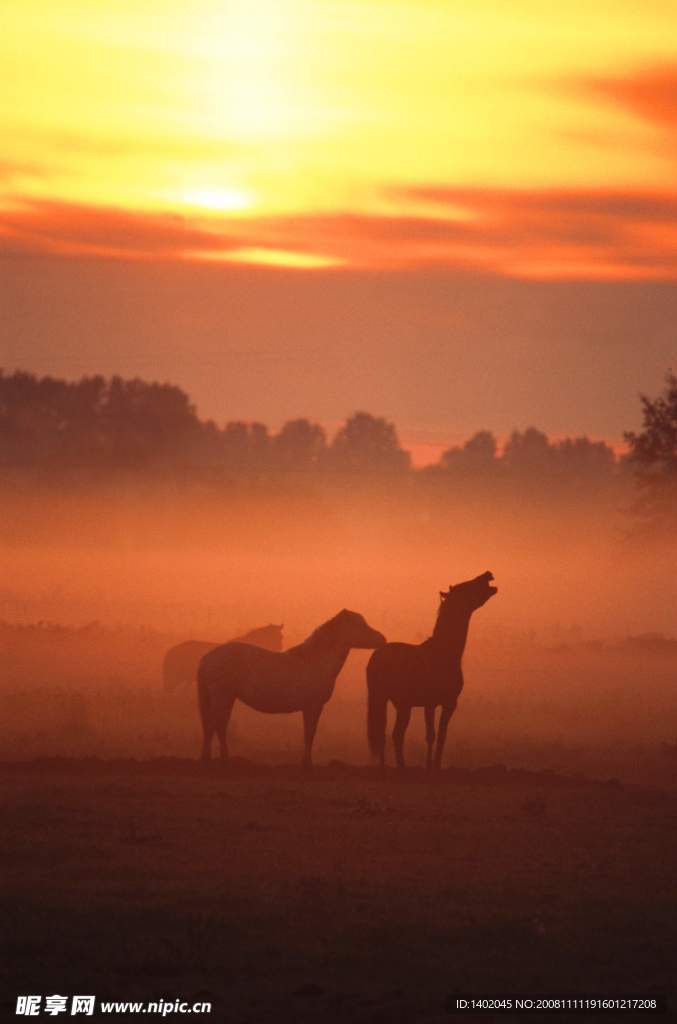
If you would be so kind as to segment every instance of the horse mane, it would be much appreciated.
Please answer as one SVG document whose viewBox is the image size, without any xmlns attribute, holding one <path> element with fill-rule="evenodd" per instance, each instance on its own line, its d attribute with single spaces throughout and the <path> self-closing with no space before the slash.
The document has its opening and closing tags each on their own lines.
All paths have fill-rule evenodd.
<svg viewBox="0 0 677 1024">
<path fill-rule="evenodd" d="M 441 597 L 439 604 L 437 612 L 431 637 L 437 633 L 442 624 L 442 618 L 445 606 L 445 599 Z"/>
<path fill-rule="evenodd" d="M 293 652 L 298 654 L 316 647 L 318 643 L 323 641 L 327 632 L 329 632 L 329 627 L 333 626 L 338 617 L 341 613 L 340 612 L 319 626 L 315 628 L 309 636 L 299 644 L 289 649 L 288 653 Z"/>
<path fill-rule="evenodd" d="M 445 628 L 453 621 L 450 609 L 453 607 L 449 601 L 449 594 L 445 597 L 441 598 L 435 621 L 434 627 L 430 639 L 440 635 L 444 627 Z"/>
<path fill-rule="evenodd" d="M 440 599 L 440 601 L 434 624 L 433 633 L 438 629 L 438 627 L 441 623 L 441 618 L 445 603 L 444 599 Z"/>
</svg>

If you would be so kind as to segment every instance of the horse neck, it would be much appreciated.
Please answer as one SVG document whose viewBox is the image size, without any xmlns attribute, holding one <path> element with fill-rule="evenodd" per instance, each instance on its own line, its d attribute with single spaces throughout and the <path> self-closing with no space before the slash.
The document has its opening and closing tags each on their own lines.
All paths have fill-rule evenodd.
<svg viewBox="0 0 677 1024">
<path fill-rule="evenodd" d="M 336 677 L 344 665 L 351 647 L 343 643 L 329 643 L 323 642 L 323 638 L 312 636 L 297 648 L 298 652 L 303 654 L 306 658 L 322 666 Z"/>
<path fill-rule="evenodd" d="M 343 667 L 350 651 L 350 646 L 335 646 L 326 650 L 327 659 L 327 663 L 331 671 L 334 678 L 336 678 Z"/>
<path fill-rule="evenodd" d="M 446 616 L 443 621 L 438 619 L 431 639 L 434 645 L 459 660 L 462 656 L 466 645 L 470 619 L 473 611 L 465 609 L 460 609 L 451 615 Z"/>
</svg>

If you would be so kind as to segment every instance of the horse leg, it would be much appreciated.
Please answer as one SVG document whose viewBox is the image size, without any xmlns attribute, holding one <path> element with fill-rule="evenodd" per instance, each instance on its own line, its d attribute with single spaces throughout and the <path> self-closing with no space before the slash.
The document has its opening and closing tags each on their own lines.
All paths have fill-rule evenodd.
<svg viewBox="0 0 677 1024">
<path fill-rule="evenodd" d="M 323 705 L 307 708 L 303 710 L 304 733 L 304 747 L 303 768 L 307 770 L 312 769 L 312 747 L 319 719 Z"/>
<path fill-rule="evenodd" d="M 442 706 L 438 728 L 437 743 L 434 758 L 434 767 L 438 772 L 441 768 L 444 748 L 449 721 L 455 709 L 455 703 L 454 706 Z"/>
<path fill-rule="evenodd" d="M 396 764 L 399 769 L 404 769 L 405 765 L 403 750 L 403 745 L 404 737 L 411 715 L 411 706 L 400 705 L 397 708 L 395 725 L 393 731 L 393 742 L 395 750 Z"/>
<path fill-rule="evenodd" d="M 433 745 L 435 737 L 435 705 L 427 705 L 424 709 L 425 718 L 427 751 L 426 760 L 426 771 L 431 772 L 433 765 Z"/>
<path fill-rule="evenodd" d="M 212 708 L 208 706 L 206 701 L 201 698 L 201 711 L 203 734 L 203 740 L 201 756 L 202 762 L 206 765 L 211 761 L 212 755 L 212 744 L 214 735 L 219 733 L 219 729 L 218 718 L 213 712 Z"/>
<path fill-rule="evenodd" d="M 211 758 L 212 738 L 213 740 L 214 730 L 210 727 L 205 727 L 203 733 L 203 741 L 201 758 L 204 763 L 210 762 Z"/>
<path fill-rule="evenodd" d="M 222 763 L 227 763 L 229 756 L 227 737 L 227 731 L 234 703 L 234 698 L 229 697 L 219 710 L 218 723 L 214 728 L 218 737 L 220 749 L 220 759 Z"/>
</svg>

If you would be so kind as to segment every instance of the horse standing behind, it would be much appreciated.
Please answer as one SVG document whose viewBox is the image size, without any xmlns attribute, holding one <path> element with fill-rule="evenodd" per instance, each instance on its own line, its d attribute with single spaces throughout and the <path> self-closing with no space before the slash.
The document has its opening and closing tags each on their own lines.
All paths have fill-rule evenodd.
<svg viewBox="0 0 677 1024">
<path fill-rule="evenodd" d="M 227 761 L 228 751 L 226 733 L 235 700 L 239 699 L 255 710 L 270 713 L 302 712 L 304 724 L 304 767 L 310 767 L 313 740 L 322 708 L 332 695 L 336 679 L 345 662 L 351 648 L 378 648 L 386 643 L 384 636 L 369 626 L 360 614 L 344 609 L 313 632 L 303 643 L 282 653 L 271 652 L 243 643 L 233 642 L 217 647 L 202 658 L 198 670 L 198 702 L 203 731 L 202 760 L 210 761 L 213 735 L 218 735 L 221 759 Z"/>
<path fill-rule="evenodd" d="M 403 743 L 412 708 L 422 706 L 425 713 L 427 752 L 426 768 L 440 770 L 449 721 L 454 711 L 463 686 L 461 662 L 467 638 L 470 616 L 498 592 L 491 584 L 494 575 L 487 571 L 474 579 L 449 587 L 448 592 L 440 592 L 441 603 L 432 636 L 421 644 L 389 643 L 374 652 L 367 665 L 368 701 L 368 738 L 371 751 L 385 766 L 385 738 L 388 700 L 394 704 L 396 712 L 393 740 L 398 768 L 404 768 Z M 438 705 L 442 708 L 438 727 L 437 744 L 433 758 L 433 745 L 435 738 L 435 712 Z"/>
<path fill-rule="evenodd" d="M 218 642 L 186 641 L 174 646 L 168 650 L 164 657 L 162 667 L 163 687 L 166 693 L 191 684 L 196 680 L 198 666 L 203 656 L 220 644 Z M 251 644 L 272 651 L 281 651 L 283 646 L 282 632 L 283 625 L 270 624 L 252 630 L 245 634 L 234 638 L 231 642 L 239 642 Z"/>
</svg>

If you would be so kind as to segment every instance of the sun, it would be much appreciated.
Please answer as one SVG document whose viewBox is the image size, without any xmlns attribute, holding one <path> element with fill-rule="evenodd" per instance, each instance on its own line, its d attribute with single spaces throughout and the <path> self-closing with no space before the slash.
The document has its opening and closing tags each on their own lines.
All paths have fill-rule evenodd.
<svg viewBox="0 0 677 1024">
<path fill-rule="evenodd" d="M 188 206 L 216 212 L 240 212 L 250 209 L 254 204 L 253 196 L 244 190 L 233 188 L 225 188 L 206 186 L 185 189 L 180 195 L 181 202 Z"/>
</svg>

